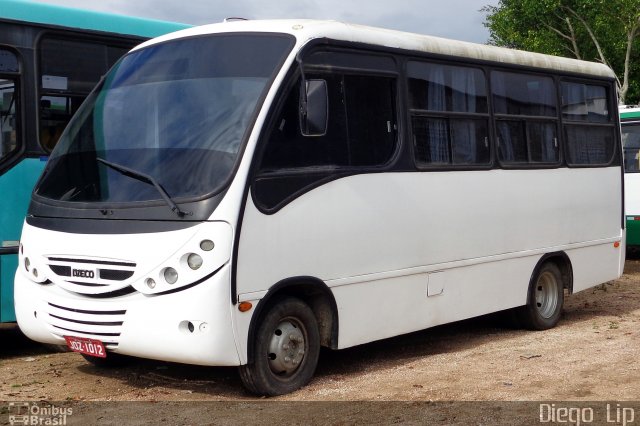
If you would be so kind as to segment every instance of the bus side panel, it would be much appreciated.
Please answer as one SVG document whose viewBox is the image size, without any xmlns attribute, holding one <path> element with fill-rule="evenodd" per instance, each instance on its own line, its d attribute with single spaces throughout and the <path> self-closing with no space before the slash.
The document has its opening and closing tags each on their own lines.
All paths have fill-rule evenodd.
<svg viewBox="0 0 640 426">
<path fill-rule="evenodd" d="M 640 220 L 635 220 L 636 217 L 640 218 L 640 173 L 625 173 L 625 210 L 627 230 L 626 229 L 627 246 L 640 246 Z"/>
<path fill-rule="evenodd" d="M 22 227 L 34 185 L 42 171 L 45 163 L 39 159 L 25 159 L 0 176 L 0 202 L 2 206 L 0 217 L 0 242 L 3 247 L 15 246 L 20 238 Z M 17 262 L 17 255 L 0 255 L 1 268 L 0 273 L 0 321 L 15 321 L 15 314 L 13 304 L 13 285 Z"/>
<path fill-rule="evenodd" d="M 615 278 L 621 274 L 619 259 L 620 253 L 624 254 L 624 250 L 620 248 L 614 248 L 613 244 L 608 243 L 600 245 L 581 248 L 567 251 L 569 257 L 573 268 L 573 291 L 577 292 L 605 282 Z"/>
<path fill-rule="evenodd" d="M 18 264 L 18 255 L 4 255 L 0 256 L 0 322 L 12 322 L 16 320 L 14 307 L 13 286 L 15 272 Z"/>
<path fill-rule="evenodd" d="M 481 264 L 425 274 L 420 274 L 385 280 L 380 280 L 332 288 L 337 301 L 340 319 L 339 347 L 344 348 L 372 341 L 371 330 L 375 330 L 375 338 L 380 339 L 481 315 L 490 312 L 494 312 L 525 304 L 530 274 L 540 256 L 535 256 Z M 440 281 L 435 291 L 430 294 L 430 285 L 435 280 Z"/>
<path fill-rule="evenodd" d="M 491 269 L 481 268 L 479 275 L 463 269 L 445 277 L 444 281 L 459 280 L 452 288 L 460 292 L 458 298 L 448 297 L 442 306 L 432 303 L 439 310 L 455 310 L 445 321 L 486 313 L 525 303 L 527 287 L 537 259 L 545 253 L 621 240 L 621 173 L 619 167 L 594 169 L 503 170 L 446 172 L 363 174 L 335 180 L 302 195 L 275 213 L 268 215 L 258 211 L 250 198 L 247 203 L 239 245 L 237 286 L 239 294 L 265 291 L 282 279 L 298 276 L 316 276 L 331 286 L 340 310 L 340 347 L 346 347 L 341 334 L 347 327 L 357 327 L 350 342 L 366 342 L 389 336 L 390 330 L 378 329 L 362 319 L 351 325 L 344 323 L 345 307 L 355 308 L 364 319 L 386 310 L 396 316 L 406 308 L 404 299 L 421 296 L 425 290 L 411 275 L 495 262 Z M 407 332 L 441 323 L 437 316 L 421 315 L 406 316 L 392 327 L 394 333 Z M 614 263 L 596 278 L 603 281 L 617 277 L 621 249 L 617 249 Z M 585 260 L 600 253 L 588 251 Z M 357 285 L 358 291 L 347 290 L 348 285 Z M 509 261 L 518 258 L 530 258 L 525 261 Z M 601 262 L 614 260 L 609 256 Z M 602 261 L 593 257 L 594 264 Z"/>
</svg>

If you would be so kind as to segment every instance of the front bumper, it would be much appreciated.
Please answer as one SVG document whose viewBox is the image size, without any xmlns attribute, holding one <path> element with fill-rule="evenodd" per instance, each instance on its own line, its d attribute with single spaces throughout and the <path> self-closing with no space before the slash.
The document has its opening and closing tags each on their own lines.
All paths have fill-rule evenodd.
<svg viewBox="0 0 640 426">
<path fill-rule="evenodd" d="M 200 365 L 237 366 L 240 362 L 233 331 L 232 309 L 229 300 L 230 265 L 228 263 L 212 277 L 198 285 L 169 294 L 155 295 L 144 295 L 138 292 L 120 297 L 99 298 L 80 295 L 69 292 L 53 284 L 36 284 L 18 271 L 15 280 L 15 305 L 17 321 L 21 329 L 29 338 L 44 343 L 65 344 L 64 335 L 92 338 L 103 342 L 107 350 L 127 355 L 160 360 Z"/>
</svg>

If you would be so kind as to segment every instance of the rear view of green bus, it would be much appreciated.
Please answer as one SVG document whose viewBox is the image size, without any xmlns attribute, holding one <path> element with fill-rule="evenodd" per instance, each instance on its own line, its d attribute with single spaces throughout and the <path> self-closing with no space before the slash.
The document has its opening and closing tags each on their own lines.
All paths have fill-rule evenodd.
<svg viewBox="0 0 640 426">
<path fill-rule="evenodd" d="M 33 187 L 45 164 L 48 156 L 71 117 L 99 80 L 118 59 L 134 46 L 149 38 L 186 28 L 188 25 L 65 8 L 19 0 L 2 0 L 0 7 L 0 288 L 0 322 L 16 321 L 13 303 L 13 281 L 18 260 L 19 238 Z"/>
<path fill-rule="evenodd" d="M 627 247 L 636 248 L 640 247 L 640 108 L 636 107 L 621 107 L 620 112 L 622 139 L 624 151 L 625 191 L 626 240 Z"/>
</svg>

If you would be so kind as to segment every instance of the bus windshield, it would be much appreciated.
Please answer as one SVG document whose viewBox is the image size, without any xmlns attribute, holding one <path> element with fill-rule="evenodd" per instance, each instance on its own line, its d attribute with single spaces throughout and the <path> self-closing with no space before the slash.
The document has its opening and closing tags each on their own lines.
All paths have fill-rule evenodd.
<svg viewBox="0 0 640 426">
<path fill-rule="evenodd" d="M 72 119 L 52 154 L 36 194 L 53 200 L 74 202 L 127 203 L 162 199 L 159 191 L 143 179 L 134 179 L 131 173 L 122 173 L 123 168 L 153 178 L 172 199 L 187 200 L 219 192 L 231 176 L 240 147 L 269 83 L 291 48 L 293 39 L 283 35 L 227 34 L 180 39 L 154 45 L 132 52 L 117 63 Z M 108 166 L 109 162 L 120 166 L 120 170 Z"/>
</svg>

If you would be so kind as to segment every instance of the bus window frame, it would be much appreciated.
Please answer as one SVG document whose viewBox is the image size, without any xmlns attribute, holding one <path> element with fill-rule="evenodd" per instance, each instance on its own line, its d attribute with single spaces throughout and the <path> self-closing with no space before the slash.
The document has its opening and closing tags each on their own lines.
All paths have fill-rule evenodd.
<svg viewBox="0 0 640 426">
<path fill-rule="evenodd" d="M 494 154 L 495 168 L 507 170 L 552 169 L 567 167 L 565 159 L 565 147 L 564 126 L 562 122 L 560 81 L 564 75 L 558 72 L 550 73 L 546 73 L 541 70 L 533 69 L 522 69 L 516 66 L 495 66 L 488 65 L 486 68 L 488 72 L 488 76 L 487 81 L 491 120 L 491 125 L 493 137 L 493 143 L 495 147 Z M 555 90 L 555 97 L 554 95 L 556 113 L 555 116 L 533 115 L 529 115 L 498 113 L 495 111 L 493 85 L 491 81 L 493 72 L 498 72 L 515 74 L 520 75 L 529 75 L 543 79 L 550 78 Z M 502 161 L 499 156 L 498 135 L 497 124 L 502 121 L 516 121 L 514 120 L 528 122 L 554 123 L 556 128 L 556 137 L 558 145 L 558 160 L 554 162 L 534 162 L 530 161 L 522 162 L 514 162 Z M 524 126 L 528 142 L 528 127 Z M 529 145 L 527 142 L 527 149 Z"/>
<path fill-rule="evenodd" d="M 298 54 L 302 61 L 304 73 L 359 76 L 388 78 L 393 80 L 393 104 L 395 119 L 395 139 L 393 151 L 384 163 L 372 165 L 336 166 L 331 171 L 319 170 L 312 166 L 285 169 L 271 173 L 270 176 L 291 176 L 295 175 L 318 176 L 298 190 L 293 192 L 276 204 L 269 206 L 260 201 L 256 183 L 262 176 L 261 169 L 263 157 L 269 143 L 269 137 L 278 125 L 277 121 L 290 93 L 300 82 L 301 65 L 294 62 L 287 71 L 278 89 L 274 102 L 269 107 L 269 111 L 259 134 L 256 149 L 252 157 L 249 175 L 247 182 L 254 205 L 262 214 L 273 215 L 297 198 L 316 188 L 338 179 L 361 174 L 390 172 L 402 167 L 402 159 L 405 155 L 405 114 L 403 110 L 405 90 L 403 57 L 398 55 L 396 49 L 379 49 L 366 44 L 330 41 L 323 39 L 316 39 L 307 44 Z M 314 54 L 336 55 L 335 57 L 347 63 L 307 63 L 304 58 L 311 58 Z M 392 68 L 369 66 L 366 61 L 377 58 L 390 60 L 393 64 Z M 308 139 L 314 136 L 303 136 Z"/>
<path fill-rule="evenodd" d="M 406 132 L 404 139 L 414 170 L 421 172 L 490 170 L 498 167 L 495 139 L 495 132 L 493 123 L 494 119 L 489 80 L 491 67 L 485 66 L 476 61 L 464 61 L 454 57 L 450 59 L 427 54 L 422 56 L 400 54 L 403 72 L 401 76 L 403 88 L 403 102 L 401 106 L 406 123 Z M 483 75 L 485 86 L 485 94 L 487 105 L 487 113 L 477 113 L 446 111 L 435 111 L 415 109 L 411 108 L 409 100 L 410 99 L 409 76 L 408 67 L 410 62 L 424 63 L 435 65 L 451 66 L 479 70 Z M 425 163 L 418 161 L 415 150 L 413 120 L 413 116 L 428 118 L 442 118 L 448 121 L 449 118 L 486 119 L 487 124 L 489 159 L 488 163 L 450 163 L 446 164 L 440 163 Z"/>
<path fill-rule="evenodd" d="M 8 51 L 14 54 L 17 60 L 18 68 L 17 72 L 0 71 L 0 79 L 12 80 L 15 84 L 13 92 L 17 94 L 16 98 L 15 113 L 16 123 L 15 127 L 16 131 L 16 149 L 11 152 L 7 155 L 0 158 L 0 175 L 14 167 L 25 154 L 26 150 L 26 142 L 24 139 L 25 108 L 23 84 L 23 80 L 24 64 L 22 56 L 18 50 L 8 45 L 0 44 L 0 49 Z"/>
<path fill-rule="evenodd" d="M 567 168 L 604 168 L 619 164 L 624 175 L 624 164 L 621 157 L 622 144 L 620 128 L 616 129 L 616 117 L 619 117 L 618 103 L 616 97 L 612 81 L 603 79 L 593 78 L 584 78 L 565 75 L 559 75 L 557 79 L 558 95 L 559 98 L 558 111 L 560 118 L 562 147 L 564 156 L 563 163 Z M 578 126 L 609 127 L 613 129 L 613 151 L 610 160 L 606 163 L 578 164 L 570 163 L 566 154 L 568 147 L 566 128 L 573 125 Z M 602 87 L 606 90 L 606 97 L 609 109 L 608 114 L 608 121 L 603 123 L 584 121 L 568 120 L 563 117 L 562 108 L 562 83 L 575 83 L 589 85 L 598 85 Z M 618 118 L 617 122 L 621 123 L 623 121 Z"/>
</svg>

